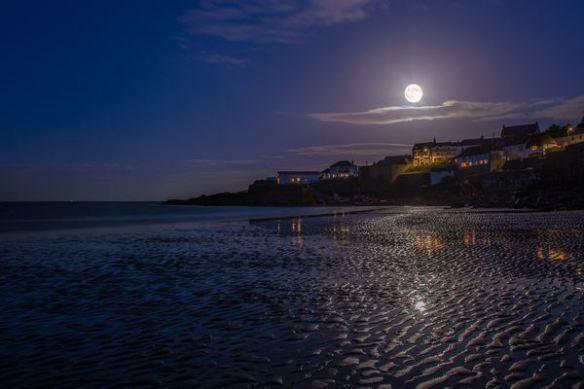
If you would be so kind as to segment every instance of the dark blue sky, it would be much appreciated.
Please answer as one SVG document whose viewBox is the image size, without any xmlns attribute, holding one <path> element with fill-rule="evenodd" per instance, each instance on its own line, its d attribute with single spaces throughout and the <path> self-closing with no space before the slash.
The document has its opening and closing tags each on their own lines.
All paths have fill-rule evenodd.
<svg viewBox="0 0 584 389">
<path fill-rule="evenodd" d="M 350 158 L 361 163 L 409 151 L 409 144 L 433 139 L 450 140 L 497 133 L 501 125 L 537 121 L 544 125 L 579 121 L 584 113 L 584 50 L 583 27 L 584 3 L 580 0 L 433 0 L 251 0 L 244 2 L 217 0 L 185 1 L 20 1 L 3 1 L 0 16 L 0 39 L 4 53 L 0 62 L 0 200 L 154 200 L 245 188 L 250 180 L 273 174 L 278 169 L 320 169 L 340 158 Z M 415 82 L 423 86 L 425 97 L 414 109 L 403 98 L 404 87 Z"/>
</svg>

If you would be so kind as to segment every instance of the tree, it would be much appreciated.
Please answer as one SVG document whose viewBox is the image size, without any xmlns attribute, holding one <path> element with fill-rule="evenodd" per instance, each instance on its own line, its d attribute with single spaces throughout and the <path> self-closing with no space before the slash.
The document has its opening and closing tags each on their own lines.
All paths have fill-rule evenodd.
<svg viewBox="0 0 584 389">
<path fill-rule="evenodd" d="M 552 137 L 560 137 L 565 136 L 565 128 L 567 127 L 563 127 L 557 124 L 553 124 L 545 131 Z"/>
</svg>

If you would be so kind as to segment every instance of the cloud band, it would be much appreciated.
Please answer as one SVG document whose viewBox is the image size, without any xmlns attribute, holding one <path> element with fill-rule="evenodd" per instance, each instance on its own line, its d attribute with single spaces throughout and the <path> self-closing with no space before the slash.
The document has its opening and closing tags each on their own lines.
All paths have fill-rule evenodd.
<svg viewBox="0 0 584 389">
<path fill-rule="evenodd" d="M 568 99 L 539 100 L 519 103 L 507 102 L 480 102 L 449 100 L 439 105 L 429 106 L 391 106 L 372 109 L 360 112 L 322 113 L 315 113 L 307 116 L 320 121 L 364 125 L 385 125 L 423 120 L 458 119 L 472 119 L 478 121 L 483 121 L 518 118 L 524 118 L 537 119 L 541 118 L 571 120 L 578 118 L 584 113 L 584 95 Z"/>
</svg>

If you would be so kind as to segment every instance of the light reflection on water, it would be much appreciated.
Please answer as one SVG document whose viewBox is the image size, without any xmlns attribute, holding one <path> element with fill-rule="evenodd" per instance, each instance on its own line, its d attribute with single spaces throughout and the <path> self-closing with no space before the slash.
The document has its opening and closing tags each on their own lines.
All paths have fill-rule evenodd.
<svg viewBox="0 0 584 389">
<path fill-rule="evenodd" d="M 476 231 L 473 229 L 465 229 L 463 239 L 465 245 L 468 246 L 472 246 L 476 245 L 476 240 L 477 242 L 476 235 Z"/>
<path fill-rule="evenodd" d="M 291 222 L 290 227 L 292 232 L 294 244 L 298 246 L 298 247 L 302 247 L 304 243 L 302 235 L 302 220 L 299 216 L 299 218 L 292 219 Z"/>
<path fill-rule="evenodd" d="M 562 261 L 566 261 L 574 258 L 574 255 L 565 248 L 549 246 L 538 246 L 535 251 L 535 258 L 539 260 Z M 464 245 L 471 248 L 476 246 L 479 244 L 489 244 L 494 243 L 490 236 L 479 236 L 476 229 L 472 228 L 464 229 L 462 241 Z M 552 240 L 561 238 L 562 231 L 557 229 L 543 229 L 536 232 L 538 235 Z M 428 250 L 435 249 L 440 246 L 436 243 L 436 239 L 431 239 L 424 235 L 423 241 L 425 242 L 423 246 Z M 495 237 L 495 242 L 504 243 L 508 241 L 509 237 L 504 234 L 497 234 Z"/>
<path fill-rule="evenodd" d="M 290 219 L 280 219 L 276 220 L 275 225 L 276 233 L 278 236 L 287 235 L 291 235 L 294 243 L 296 246 L 301 247 L 303 246 L 304 242 L 302 235 L 302 218 L 300 217 Z"/>
<path fill-rule="evenodd" d="M 432 255 L 442 250 L 445 245 L 443 240 L 441 236 L 434 233 L 428 232 L 423 234 L 418 234 L 414 236 L 414 244 L 416 248 L 427 253 L 428 255 Z"/>
<path fill-rule="evenodd" d="M 474 247 L 478 245 L 488 245 L 494 243 L 490 235 L 484 234 L 479 234 L 475 228 L 466 228 L 463 233 L 463 237 L 462 240 L 464 245 L 470 248 Z"/>
<path fill-rule="evenodd" d="M 296 218 L 291 220 L 291 230 L 293 235 L 302 235 L 302 219 L 300 218 Z"/>
<path fill-rule="evenodd" d="M 422 313 L 425 313 L 426 309 L 426 303 L 420 299 L 415 302 L 414 307 L 417 310 Z"/>
<path fill-rule="evenodd" d="M 301 247 L 305 242 L 303 236 L 308 233 L 310 235 L 319 232 L 319 227 L 315 228 L 315 224 L 311 224 L 311 231 L 304 231 L 304 224 L 307 222 L 300 217 L 295 218 L 287 219 L 276 219 L 271 225 L 275 230 L 276 235 L 283 237 L 292 237 L 294 243 Z M 331 218 L 332 222 L 328 225 L 322 227 L 326 228 L 321 231 L 332 238 L 335 241 L 342 243 L 350 242 L 350 238 L 352 231 L 352 227 L 345 214 L 341 213 L 335 213 Z"/>
<path fill-rule="evenodd" d="M 351 228 L 344 217 L 344 213 L 339 216 L 335 215 L 333 218 L 331 233 L 334 240 L 339 241 L 349 241 L 349 236 L 351 232 Z"/>
<path fill-rule="evenodd" d="M 548 248 L 538 247 L 536 250 L 536 259 L 540 260 L 563 261 L 571 259 L 573 257 L 572 254 L 564 250 L 560 249 Z"/>
<path fill-rule="evenodd" d="M 562 235 L 566 234 L 566 230 L 554 228 L 534 230 L 534 232 L 548 243 L 539 242 L 532 252 L 533 257 L 538 260 L 560 262 L 575 259 L 575 254 L 564 247 L 558 247 L 553 244 L 556 239 L 560 243 Z M 420 229 L 410 231 L 408 235 L 416 249 L 425 254 L 431 256 L 439 255 L 449 246 L 452 239 L 451 235 L 441 233 L 439 229 L 432 230 Z M 486 232 L 474 227 L 467 227 L 462 230 L 462 234 L 458 236 L 462 245 L 470 249 L 476 249 L 480 246 L 495 244 L 500 245 L 512 245 L 516 235 L 508 232 L 502 233 L 491 231 Z M 304 227 L 302 217 L 287 219 L 279 219 L 274 222 L 277 236 L 290 236 L 295 246 L 302 248 L 306 245 L 304 234 L 311 234 L 315 232 L 314 225 L 309 225 L 311 231 L 303 231 Z M 342 213 L 334 213 L 331 218 L 331 222 L 325 230 L 332 240 L 342 244 L 351 243 L 351 233 L 356 232 L 346 215 Z M 422 301 L 414 303 L 415 309 L 421 312 L 426 311 L 426 304 Z M 575 232 L 571 230 L 567 232 Z"/>
</svg>

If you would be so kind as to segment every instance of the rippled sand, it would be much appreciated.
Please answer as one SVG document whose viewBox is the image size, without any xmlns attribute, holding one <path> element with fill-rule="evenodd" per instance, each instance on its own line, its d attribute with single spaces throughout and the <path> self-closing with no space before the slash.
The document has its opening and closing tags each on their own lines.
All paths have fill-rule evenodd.
<svg viewBox="0 0 584 389">
<path fill-rule="evenodd" d="M 583 212 L 523 213 L 450 211 L 433 208 L 401 208 L 367 214 L 183 226 L 163 226 L 130 230 L 118 229 L 0 236 L 0 381 L 4 387 L 52 386 L 226 386 L 346 387 L 417 388 L 443 387 L 584 388 L 584 216 Z"/>
</svg>

